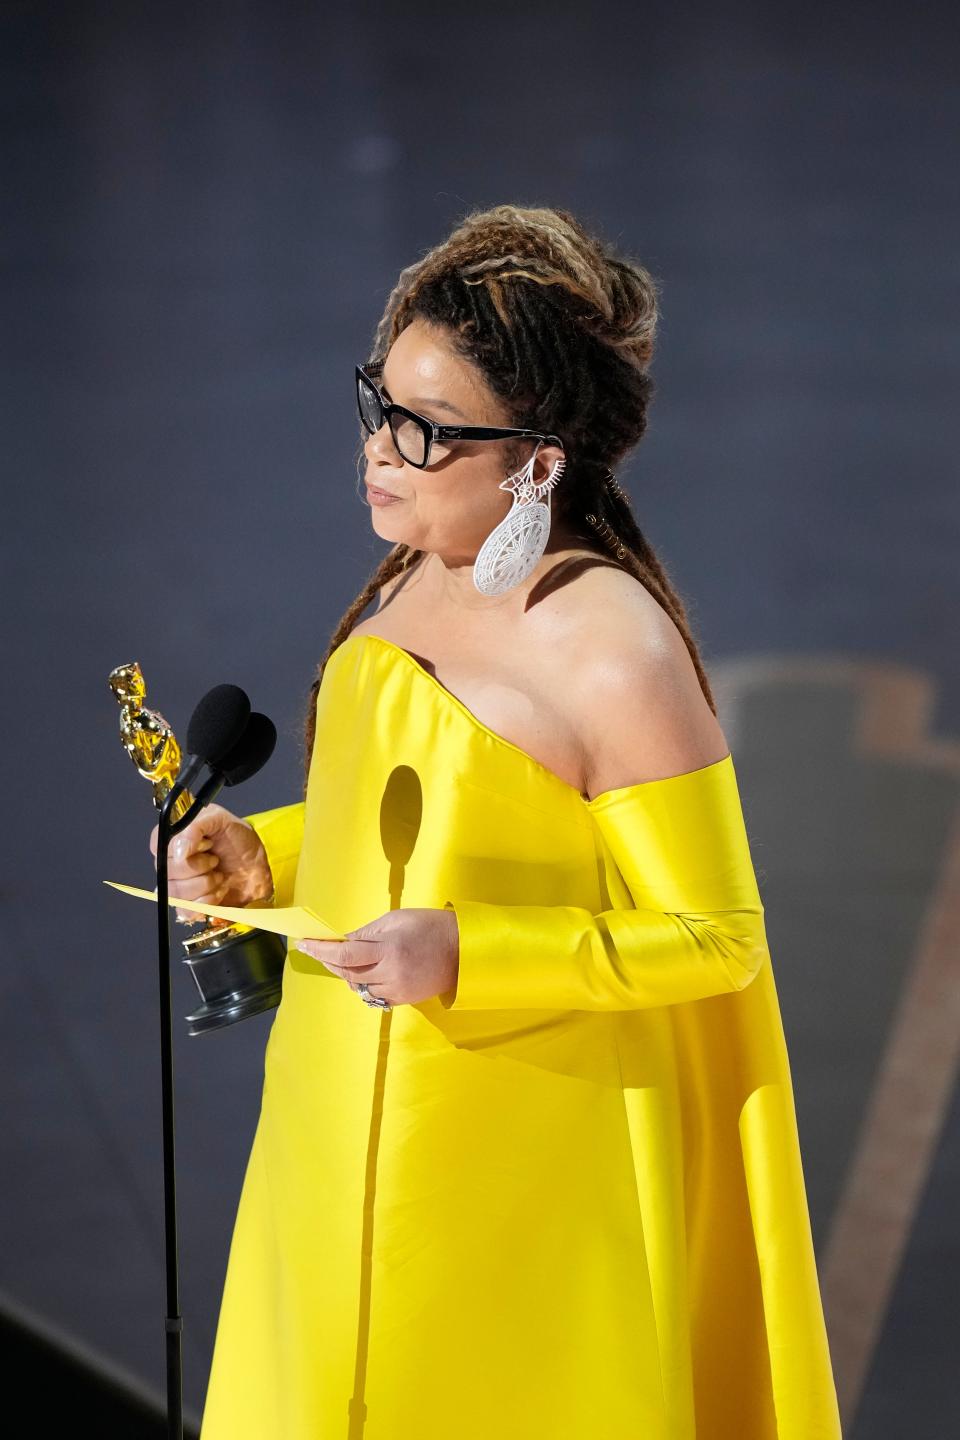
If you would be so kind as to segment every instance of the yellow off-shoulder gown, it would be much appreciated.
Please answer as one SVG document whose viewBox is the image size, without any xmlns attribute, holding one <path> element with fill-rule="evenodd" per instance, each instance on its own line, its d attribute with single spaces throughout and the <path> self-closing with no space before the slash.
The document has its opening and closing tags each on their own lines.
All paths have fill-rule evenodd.
<svg viewBox="0 0 960 1440">
<path fill-rule="evenodd" d="M 289 942 L 280 1003 L 266 1043 L 262 1104 L 233 1233 L 203 1420 L 202 1440 L 835 1440 L 840 1427 L 808 1215 L 787 1051 L 732 757 L 672 778 L 613 789 L 591 800 L 483 723 L 406 651 L 377 635 L 351 635 L 329 658 L 319 696 L 316 741 L 305 801 L 248 817 L 265 840 L 280 903 L 308 903 L 343 932 L 399 907 L 454 907 L 461 937 L 456 994 L 381 1012 Z"/>
</svg>

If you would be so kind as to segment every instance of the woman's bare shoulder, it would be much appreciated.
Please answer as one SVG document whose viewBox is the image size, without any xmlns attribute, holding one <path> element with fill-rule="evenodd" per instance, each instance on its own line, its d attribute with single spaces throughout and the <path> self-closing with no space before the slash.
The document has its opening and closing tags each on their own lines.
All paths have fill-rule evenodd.
<svg viewBox="0 0 960 1440">
<path fill-rule="evenodd" d="M 558 587 L 553 598 L 573 646 L 585 656 L 617 651 L 624 644 L 659 647 L 685 643 L 673 619 L 658 598 L 639 579 L 619 565 L 594 556 L 571 557 L 569 573 L 571 582 Z"/>
<path fill-rule="evenodd" d="M 703 690 L 686 639 L 664 605 L 635 577 L 614 567 L 602 566 L 581 577 L 579 604 L 570 623 L 574 635 L 566 684 L 576 710 L 575 723 L 588 763 L 588 790 L 592 794 L 642 781 L 693 770 L 724 757 L 728 750 L 725 736 Z"/>
</svg>

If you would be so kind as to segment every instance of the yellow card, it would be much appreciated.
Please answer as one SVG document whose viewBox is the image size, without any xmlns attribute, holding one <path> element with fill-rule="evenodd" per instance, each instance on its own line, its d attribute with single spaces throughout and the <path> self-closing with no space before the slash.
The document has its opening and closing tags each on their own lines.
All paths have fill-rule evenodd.
<svg viewBox="0 0 960 1440">
<path fill-rule="evenodd" d="M 307 907 L 229 907 L 185 900 L 169 896 L 169 906 L 216 918 L 243 924 L 295 939 L 309 938 L 329 940 L 345 940 L 345 936 L 335 931 L 323 918 Z M 127 894 L 156 902 L 156 892 L 111 881 L 103 881 L 108 885 Z"/>
</svg>

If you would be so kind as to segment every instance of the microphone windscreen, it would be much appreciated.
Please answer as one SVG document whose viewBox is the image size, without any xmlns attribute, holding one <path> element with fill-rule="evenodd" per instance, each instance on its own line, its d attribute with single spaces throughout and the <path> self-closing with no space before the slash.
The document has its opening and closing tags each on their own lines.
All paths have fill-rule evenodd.
<svg viewBox="0 0 960 1440">
<path fill-rule="evenodd" d="M 218 768 L 222 771 L 226 786 L 232 786 L 248 779 L 262 768 L 272 755 L 277 739 L 277 733 L 274 723 L 265 715 L 259 712 L 251 712 L 244 735 L 227 754 L 222 757 Z"/>
<path fill-rule="evenodd" d="M 222 684 L 213 688 L 200 700 L 191 717 L 187 732 L 187 748 L 190 754 L 197 756 L 207 763 L 218 764 L 224 755 L 243 738 L 251 712 L 249 697 L 240 687 L 230 684 Z"/>
</svg>

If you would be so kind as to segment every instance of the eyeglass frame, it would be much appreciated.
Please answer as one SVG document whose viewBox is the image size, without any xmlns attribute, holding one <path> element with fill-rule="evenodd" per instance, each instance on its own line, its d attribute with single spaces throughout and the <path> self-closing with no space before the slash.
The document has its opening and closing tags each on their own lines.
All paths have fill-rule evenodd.
<svg viewBox="0 0 960 1440">
<path fill-rule="evenodd" d="M 558 436 L 521 428 L 462 425 L 442 425 L 401 405 L 385 401 L 380 389 L 370 371 L 382 372 L 385 360 L 376 360 L 355 367 L 358 412 L 364 430 L 370 435 L 378 433 L 369 428 L 360 403 L 360 384 L 362 379 L 374 390 L 383 415 L 381 426 L 387 424 L 395 449 L 405 463 L 421 469 L 428 468 L 433 444 L 438 441 L 455 440 L 477 441 L 516 438 L 532 438 L 563 447 L 563 443 Z M 426 445 L 424 462 L 416 462 L 408 459 L 399 449 L 389 418 L 394 414 L 398 414 L 418 425 L 425 437 Z"/>
</svg>

